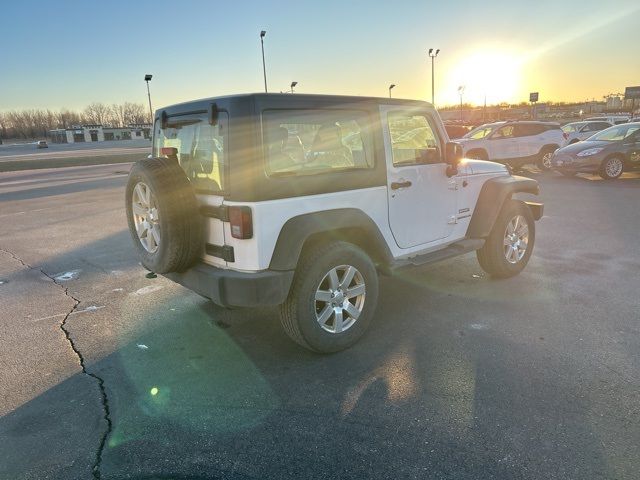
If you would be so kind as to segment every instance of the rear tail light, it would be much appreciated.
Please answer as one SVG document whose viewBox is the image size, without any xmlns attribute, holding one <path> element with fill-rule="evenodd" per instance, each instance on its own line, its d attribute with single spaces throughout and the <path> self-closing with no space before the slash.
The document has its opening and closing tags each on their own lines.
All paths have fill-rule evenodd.
<svg viewBox="0 0 640 480">
<path fill-rule="evenodd" d="M 173 156 L 177 156 L 177 148 L 173 147 L 162 147 L 160 150 L 160 154 L 164 156 L 170 157 Z"/>
<path fill-rule="evenodd" d="M 231 227 L 231 234 L 233 238 L 240 239 L 251 239 L 253 236 L 252 213 L 251 208 L 247 206 L 230 206 L 228 209 L 228 214 Z"/>
</svg>

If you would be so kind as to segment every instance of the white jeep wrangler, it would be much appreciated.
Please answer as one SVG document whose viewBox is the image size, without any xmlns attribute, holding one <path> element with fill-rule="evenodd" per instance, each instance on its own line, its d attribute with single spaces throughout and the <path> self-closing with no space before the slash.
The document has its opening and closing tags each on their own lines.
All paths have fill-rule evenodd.
<svg viewBox="0 0 640 480">
<path fill-rule="evenodd" d="M 304 347 L 320 352 L 335 352 L 349 347 L 361 337 L 371 323 L 378 296 L 378 273 L 390 275 L 395 269 L 438 261 L 476 250 L 481 267 L 495 278 L 517 275 L 526 265 L 534 247 L 535 223 L 543 214 L 543 205 L 512 199 L 514 192 L 539 193 L 537 181 L 511 175 L 503 165 L 479 160 L 463 160 L 460 146 L 449 141 L 437 111 L 428 103 L 393 99 L 308 95 L 257 94 L 215 98 L 171 106 L 156 112 L 152 157 L 138 162 L 132 168 L 126 190 L 126 207 L 130 231 L 143 265 L 228 308 L 280 305 L 282 325 L 289 336 Z"/>
</svg>

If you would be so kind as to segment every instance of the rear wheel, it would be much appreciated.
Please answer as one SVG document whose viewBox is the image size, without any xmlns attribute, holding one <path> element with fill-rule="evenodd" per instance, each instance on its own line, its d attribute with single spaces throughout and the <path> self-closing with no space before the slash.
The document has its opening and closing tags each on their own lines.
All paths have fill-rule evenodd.
<svg viewBox="0 0 640 480">
<path fill-rule="evenodd" d="M 281 307 L 281 322 L 286 333 L 301 346 L 317 352 L 328 353 L 344 350 L 358 341 L 368 328 L 376 307 L 378 292 L 378 279 L 375 267 L 367 254 L 353 244 L 337 241 L 313 247 L 303 254 L 296 272 L 289 297 Z"/>
<path fill-rule="evenodd" d="M 527 205 L 519 201 L 509 200 L 503 207 L 485 244 L 477 253 L 478 261 L 485 272 L 496 278 L 506 278 L 516 275 L 522 271 L 528 262 L 533 250 L 535 239 L 535 224 L 532 213 Z"/>
<path fill-rule="evenodd" d="M 622 175 L 624 168 L 624 164 L 622 159 L 618 157 L 607 157 L 602 163 L 599 171 L 599 175 L 604 179 L 609 180 L 617 179 Z"/>
</svg>

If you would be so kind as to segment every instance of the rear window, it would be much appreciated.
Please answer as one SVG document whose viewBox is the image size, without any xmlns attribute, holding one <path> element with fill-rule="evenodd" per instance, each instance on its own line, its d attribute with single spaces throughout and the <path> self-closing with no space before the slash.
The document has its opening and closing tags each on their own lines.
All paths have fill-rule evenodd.
<svg viewBox="0 0 640 480">
<path fill-rule="evenodd" d="M 345 110 L 310 110 L 267 110 L 262 113 L 265 160 L 265 168 L 268 175 L 306 175 L 327 173 L 349 169 L 368 169 L 373 167 L 373 148 L 367 113 Z"/>
<path fill-rule="evenodd" d="M 214 126 L 209 124 L 207 115 L 193 116 L 177 116 L 168 118 L 165 128 L 161 128 L 161 123 L 157 120 L 154 137 L 154 155 L 175 157 L 187 176 L 192 182 L 196 190 L 209 192 L 213 191 L 218 192 L 225 190 L 226 145 L 228 132 L 228 113 L 219 111 L 218 124 Z M 176 150 L 163 153 L 162 148 L 172 148 Z"/>
<path fill-rule="evenodd" d="M 583 124 L 573 123 L 569 123 L 571 124 L 567 124 L 562 127 L 562 131 L 566 133 L 573 133 L 579 131 Z"/>
</svg>

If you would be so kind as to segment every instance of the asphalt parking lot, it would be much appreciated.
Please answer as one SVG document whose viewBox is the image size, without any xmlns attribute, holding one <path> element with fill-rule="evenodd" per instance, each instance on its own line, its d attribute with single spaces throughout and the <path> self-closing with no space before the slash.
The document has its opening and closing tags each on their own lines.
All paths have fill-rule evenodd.
<svg viewBox="0 0 640 480">
<path fill-rule="evenodd" d="M 276 309 L 224 312 L 191 292 L 162 278 L 148 279 L 134 256 L 124 214 L 124 187 L 129 164 L 0 173 L 0 479 L 251 479 L 274 478 L 506 479 L 637 479 L 640 471 L 640 208 L 640 174 L 627 174 L 614 183 L 587 176 L 566 178 L 553 174 L 530 173 L 541 182 L 545 216 L 538 224 L 535 252 L 526 270 L 519 277 L 499 282 L 485 277 L 472 254 L 381 280 L 380 303 L 370 333 L 349 351 L 325 357 L 300 349 L 281 332 Z"/>
</svg>

